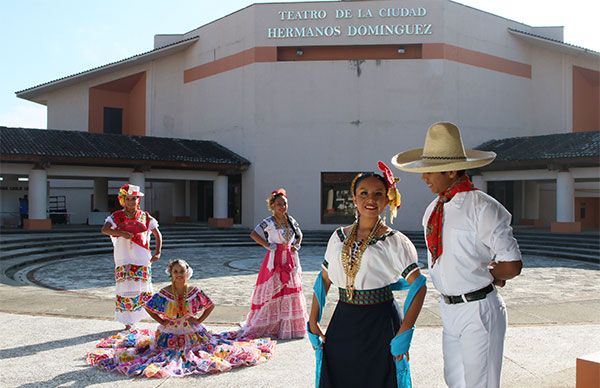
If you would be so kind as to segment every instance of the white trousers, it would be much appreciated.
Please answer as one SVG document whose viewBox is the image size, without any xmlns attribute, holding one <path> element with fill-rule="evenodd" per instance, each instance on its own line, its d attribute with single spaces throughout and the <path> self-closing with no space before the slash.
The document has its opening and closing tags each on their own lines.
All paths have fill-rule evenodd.
<svg viewBox="0 0 600 388">
<path fill-rule="evenodd" d="M 444 376 L 446 384 L 451 388 L 496 388 L 500 386 L 504 341 L 507 325 L 507 316 L 505 303 L 495 289 L 488 294 L 486 298 L 482 300 L 456 304 L 446 304 L 442 297 L 440 304 L 441 314 L 443 325 L 443 344 Z"/>
</svg>

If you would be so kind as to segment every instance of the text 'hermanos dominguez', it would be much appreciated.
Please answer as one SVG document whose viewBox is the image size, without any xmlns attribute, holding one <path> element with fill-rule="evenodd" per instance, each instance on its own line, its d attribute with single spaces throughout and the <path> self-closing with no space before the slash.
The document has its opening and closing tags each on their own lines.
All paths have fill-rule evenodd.
<svg viewBox="0 0 600 388">
<path fill-rule="evenodd" d="M 420 35 L 432 35 L 432 25 L 425 23 L 385 23 L 386 19 L 399 18 L 422 17 L 427 16 L 427 9 L 422 7 L 416 8 L 382 8 L 374 10 L 370 9 L 337 9 L 330 13 L 326 10 L 278 11 L 279 21 L 323 21 L 332 15 L 335 20 L 343 20 L 360 19 L 366 23 L 343 25 L 301 26 L 287 27 L 267 27 L 267 37 L 271 39 L 300 38 L 335 37 L 344 34 L 349 37 L 360 36 Z M 373 24 L 373 18 L 382 18 L 379 22 Z"/>
</svg>

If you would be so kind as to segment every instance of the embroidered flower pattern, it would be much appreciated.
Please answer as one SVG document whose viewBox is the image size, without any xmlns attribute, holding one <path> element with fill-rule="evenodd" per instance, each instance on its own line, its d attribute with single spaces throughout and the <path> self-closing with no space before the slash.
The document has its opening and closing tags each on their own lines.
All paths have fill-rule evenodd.
<svg viewBox="0 0 600 388">
<path fill-rule="evenodd" d="M 116 282 L 121 282 L 126 280 L 141 281 L 147 282 L 151 281 L 152 272 L 151 267 L 131 264 L 115 267 L 115 278 Z"/>
<path fill-rule="evenodd" d="M 145 303 L 150 300 L 152 296 L 152 292 L 145 292 L 133 297 L 127 297 L 119 295 L 116 295 L 115 306 L 117 311 L 123 312 L 128 311 L 136 311 L 144 307 Z"/>
</svg>

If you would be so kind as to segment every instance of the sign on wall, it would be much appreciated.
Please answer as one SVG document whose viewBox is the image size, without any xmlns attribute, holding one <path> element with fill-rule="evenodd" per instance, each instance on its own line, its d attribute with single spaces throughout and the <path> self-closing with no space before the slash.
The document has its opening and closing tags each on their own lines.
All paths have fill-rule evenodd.
<svg viewBox="0 0 600 388">
<path fill-rule="evenodd" d="M 427 35 L 433 35 L 432 24 L 427 22 L 428 10 L 424 7 L 367 7 L 363 8 L 340 8 L 332 10 L 321 9 L 305 10 L 294 10 L 276 11 L 279 26 L 270 26 L 266 28 L 266 35 L 268 39 L 308 38 L 332 38 L 344 36 L 349 37 Z"/>
</svg>

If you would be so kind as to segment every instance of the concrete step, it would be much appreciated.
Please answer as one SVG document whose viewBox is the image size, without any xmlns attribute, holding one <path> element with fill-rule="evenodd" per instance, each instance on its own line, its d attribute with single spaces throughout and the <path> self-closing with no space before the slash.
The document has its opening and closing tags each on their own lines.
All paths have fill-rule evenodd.
<svg viewBox="0 0 600 388">
<path fill-rule="evenodd" d="M 98 227 L 86 227 L 79 229 L 58 230 L 46 233 L 35 233 L 23 232 L 0 236 L 0 260 L 5 271 L 11 262 L 16 261 L 28 263 L 75 257 L 93 254 L 112 254 L 112 246 L 108 238 L 100 234 Z M 600 259 L 600 240 L 597 233 L 567 234 L 551 234 L 547 232 L 524 230 L 515 230 L 515 235 L 524 254 L 579 260 L 598 263 Z M 245 228 L 221 229 L 212 229 L 202 225 L 178 225 L 161 226 L 164 248 L 189 247 L 223 247 L 227 246 L 252 247 L 256 244 L 249 238 L 250 230 Z M 304 245 L 325 246 L 333 231 L 304 231 Z M 404 234 L 411 239 L 417 248 L 424 249 L 426 245 L 422 231 L 405 231 Z"/>
</svg>

